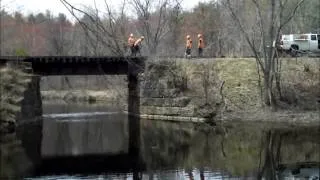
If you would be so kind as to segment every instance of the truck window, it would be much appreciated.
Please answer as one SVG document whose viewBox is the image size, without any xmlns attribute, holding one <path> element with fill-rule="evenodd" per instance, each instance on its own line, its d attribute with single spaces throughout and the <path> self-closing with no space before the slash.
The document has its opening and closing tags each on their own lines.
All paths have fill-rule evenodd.
<svg viewBox="0 0 320 180">
<path fill-rule="evenodd" d="M 311 40 L 317 40 L 317 36 L 315 35 L 311 35 Z"/>
</svg>

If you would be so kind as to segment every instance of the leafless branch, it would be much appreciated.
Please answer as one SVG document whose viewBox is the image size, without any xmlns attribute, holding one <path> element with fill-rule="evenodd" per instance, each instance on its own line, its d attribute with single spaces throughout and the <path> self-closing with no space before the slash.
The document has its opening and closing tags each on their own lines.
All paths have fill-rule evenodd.
<svg viewBox="0 0 320 180">
<path fill-rule="evenodd" d="M 250 47 L 253 52 L 256 59 L 260 65 L 262 69 L 262 71 L 265 71 L 263 63 L 260 57 L 258 52 L 254 46 L 253 42 L 250 40 L 250 36 L 246 30 L 244 28 L 239 18 L 236 14 L 234 9 L 232 7 L 230 0 L 226 0 L 226 3 L 224 3 L 224 6 L 228 8 L 230 12 L 232 17 L 235 21 L 237 25 L 240 29 L 241 32 L 243 33 L 246 40 Z"/>
</svg>

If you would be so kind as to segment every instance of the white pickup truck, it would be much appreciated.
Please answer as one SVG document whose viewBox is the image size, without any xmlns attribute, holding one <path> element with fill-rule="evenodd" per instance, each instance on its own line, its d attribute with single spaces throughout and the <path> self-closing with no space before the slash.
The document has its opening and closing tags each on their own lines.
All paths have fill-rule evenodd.
<svg viewBox="0 0 320 180">
<path fill-rule="evenodd" d="M 280 41 L 278 46 L 279 50 L 284 51 L 291 54 L 292 55 L 297 55 L 297 53 L 311 52 L 314 53 L 320 53 L 320 34 L 317 34 L 308 33 L 304 34 L 293 34 L 281 35 Z"/>
</svg>

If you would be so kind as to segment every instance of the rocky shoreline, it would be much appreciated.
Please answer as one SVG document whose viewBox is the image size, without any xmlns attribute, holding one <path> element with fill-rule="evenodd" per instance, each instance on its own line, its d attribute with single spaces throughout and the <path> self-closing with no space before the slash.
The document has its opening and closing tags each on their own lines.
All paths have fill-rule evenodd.
<svg viewBox="0 0 320 180">
<path fill-rule="evenodd" d="M 246 112 L 228 113 L 223 115 L 220 119 L 216 119 L 213 121 L 207 118 L 198 117 L 184 116 L 159 115 L 141 114 L 139 116 L 141 119 L 152 120 L 168 121 L 175 122 L 181 122 L 202 123 L 213 123 L 214 125 L 218 123 L 241 122 L 261 122 L 280 123 L 284 123 L 292 125 L 307 126 L 320 126 L 320 116 L 318 111 L 303 112 L 299 113 L 295 112 L 281 111 L 274 113 L 268 111 L 260 112 Z M 128 111 L 123 111 L 123 112 L 128 114 Z"/>
<path fill-rule="evenodd" d="M 106 103 L 109 102 L 115 102 L 120 100 L 121 98 L 121 94 L 116 92 L 117 91 L 109 90 L 105 90 L 101 91 L 95 90 L 64 90 L 60 91 L 54 90 L 50 90 L 52 91 L 41 91 L 41 97 L 43 101 L 54 101 L 58 100 L 66 102 L 93 102 L 91 103 L 102 102 Z"/>
</svg>

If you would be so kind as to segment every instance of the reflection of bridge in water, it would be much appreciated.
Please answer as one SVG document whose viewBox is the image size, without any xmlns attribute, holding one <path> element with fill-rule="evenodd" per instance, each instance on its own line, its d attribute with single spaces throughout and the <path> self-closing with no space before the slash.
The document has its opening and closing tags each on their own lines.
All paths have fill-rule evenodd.
<svg viewBox="0 0 320 180">
<path fill-rule="evenodd" d="M 109 56 L 103 57 L 64 56 L 44 56 L 22 57 L 10 57 L 0 56 L 0 66 L 9 66 L 15 68 L 21 68 L 32 75 L 31 81 L 25 92 L 21 107 L 21 113 L 16 124 L 24 124 L 20 129 L 18 135 L 26 145 L 34 144 L 35 147 L 27 151 L 32 159 L 40 159 L 40 145 L 41 137 L 42 121 L 41 128 L 37 124 L 37 136 L 35 133 L 32 138 L 25 127 L 33 121 L 35 117 L 42 117 L 42 104 L 40 92 L 40 82 L 41 76 L 70 75 L 127 75 L 128 85 L 128 124 L 128 144 L 117 149 L 117 152 L 104 149 L 103 156 L 97 155 L 95 151 L 84 156 L 73 152 L 60 152 L 60 154 L 47 148 L 41 149 L 44 151 L 42 155 L 50 159 L 52 157 L 60 157 L 59 162 L 63 161 L 67 168 L 73 167 L 67 163 L 75 160 L 80 162 L 76 163 L 72 162 L 72 164 L 82 164 L 89 165 L 88 157 L 92 160 L 97 168 L 99 163 L 105 164 L 100 167 L 107 168 L 105 162 L 118 162 L 109 167 L 115 167 L 117 163 L 121 167 L 127 168 L 131 167 L 135 164 L 139 163 L 140 133 L 140 127 L 139 116 L 140 104 L 138 74 L 144 70 L 145 57 L 113 57 Z M 107 133 L 108 137 L 112 134 Z M 53 146 L 59 146 L 57 143 Z M 116 133 L 114 136 L 120 135 Z M 73 158 L 77 154 L 76 159 Z M 53 147 L 48 144 L 48 147 Z M 56 128 L 53 126 L 50 128 Z"/>
<path fill-rule="evenodd" d="M 136 168 L 140 170 L 144 169 L 142 161 L 138 152 L 131 151 L 129 146 L 133 146 L 136 150 L 140 151 L 140 141 L 130 145 L 129 140 L 137 140 L 141 138 L 139 134 L 129 134 L 129 119 L 132 121 L 126 114 L 119 112 L 110 112 L 106 106 L 105 112 L 74 113 L 70 112 L 66 114 L 48 114 L 44 113 L 42 142 L 41 149 L 43 161 L 41 168 L 37 171 L 43 174 L 62 174 L 67 172 L 73 174 L 86 173 L 97 174 L 100 172 L 111 172 L 115 171 L 122 172 L 129 172 L 132 168 Z"/>
</svg>

